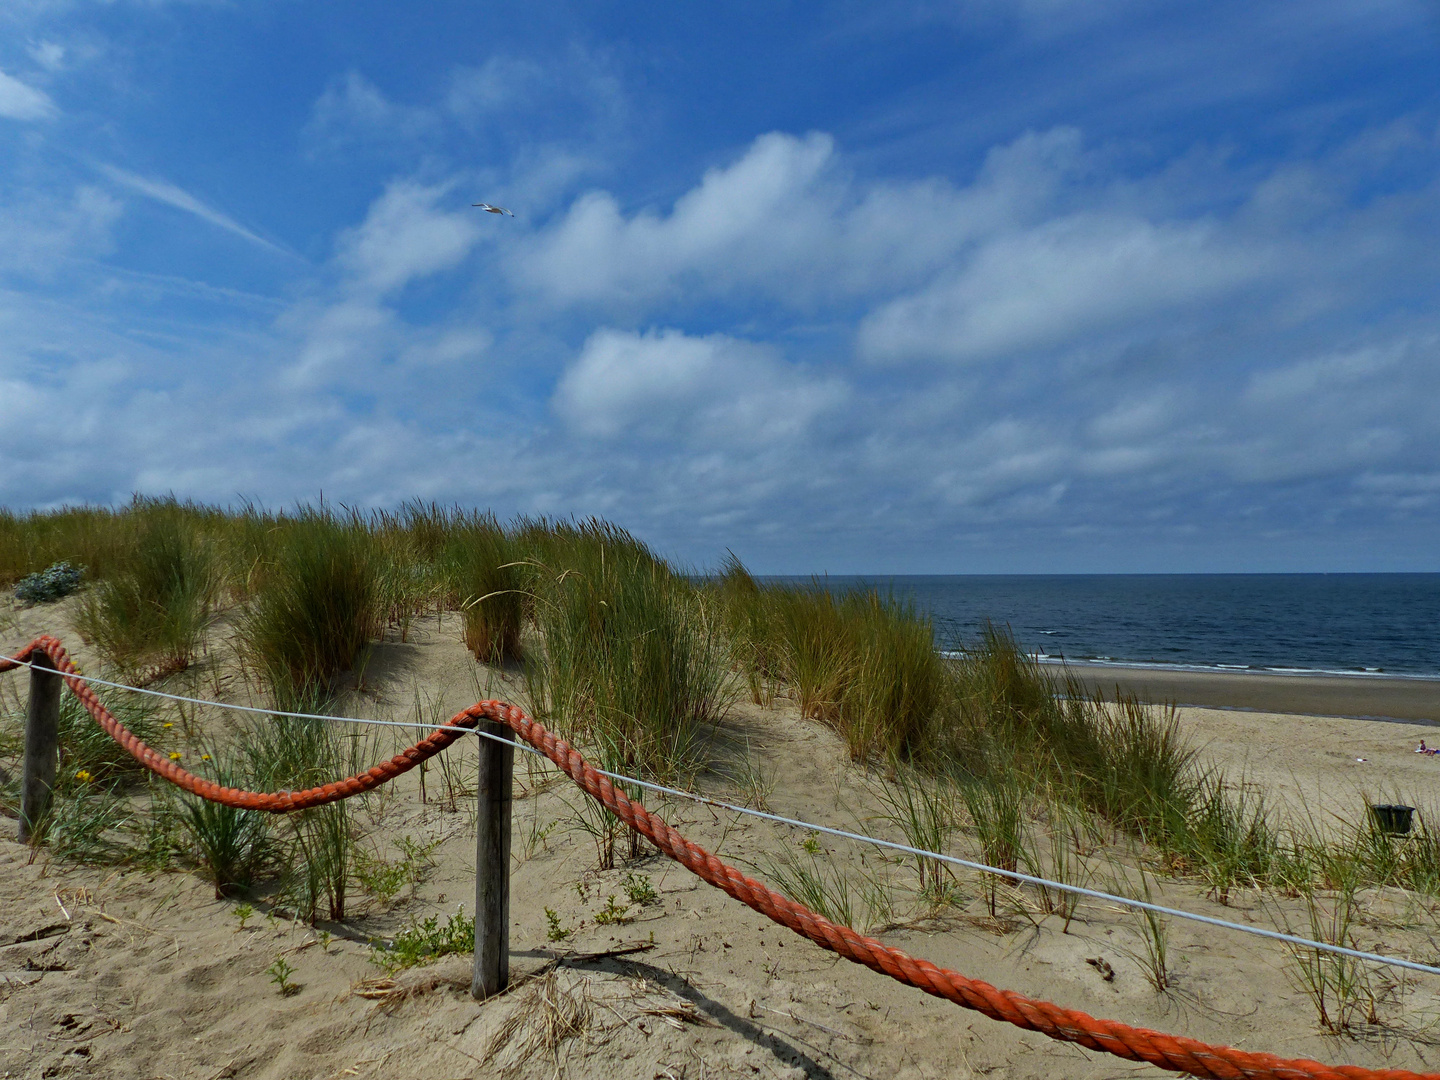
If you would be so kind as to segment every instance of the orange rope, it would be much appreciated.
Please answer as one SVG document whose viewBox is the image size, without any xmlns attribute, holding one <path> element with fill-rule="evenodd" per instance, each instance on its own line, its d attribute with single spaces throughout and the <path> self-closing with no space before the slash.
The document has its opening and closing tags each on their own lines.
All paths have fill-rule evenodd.
<svg viewBox="0 0 1440 1080">
<path fill-rule="evenodd" d="M 514 706 L 490 699 L 468 707 L 423 741 L 362 774 L 305 791 L 264 794 L 223 787 L 193 775 L 143 743 L 113 717 L 78 674 L 60 642 L 46 634 L 25 647 L 12 660 L 27 661 L 34 652 L 44 652 L 97 722 L 145 767 L 190 792 L 230 806 L 284 813 L 335 801 L 375 788 L 441 751 L 484 719 L 498 722 L 535 747 L 620 820 L 698 876 L 776 922 L 851 961 L 995 1019 L 1091 1049 L 1212 1080 L 1440 1080 L 1440 1074 L 1419 1074 L 1406 1070 L 1338 1066 L 1215 1045 L 1104 1019 L 998 988 L 919 959 L 832 922 L 726 864 L 627 797 L 583 759 L 578 751 Z M 0 659 L 0 673 L 18 666 L 15 662 Z"/>
</svg>

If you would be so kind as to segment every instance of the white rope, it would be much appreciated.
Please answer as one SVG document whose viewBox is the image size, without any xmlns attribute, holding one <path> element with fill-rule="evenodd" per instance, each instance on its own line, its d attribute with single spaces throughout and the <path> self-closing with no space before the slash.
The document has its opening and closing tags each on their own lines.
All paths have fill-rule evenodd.
<svg viewBox="0 0 1440 1080">
<path fill-rule="evenodd" d="M 1239 923 L 992 866 L 899 843 L 724 802 L 695 793 L 596 768 L 595 772 L 619 783 L 689 800 L 708 806 L 776 823 L 995 875 L 1015 881 L 1251 935 L 1329 953 L 1440 976 L 1440 967 L 1368 952 Z M 280 711 L 215 702 L 175 695 L 82 675 L 70 675 L 45 666 L 40 668 L 60 675 L 156 697 L 271 716 L 434 730 L 455 730 L 447 725 L 387 721 Z M 522 741 L 478 729 L 460 729 L 498 743 L 522 749 L 550 761 L 542 751 Z M 36 669 L 35 663 L 7 658 L 22 666 Z"/>
</svg>

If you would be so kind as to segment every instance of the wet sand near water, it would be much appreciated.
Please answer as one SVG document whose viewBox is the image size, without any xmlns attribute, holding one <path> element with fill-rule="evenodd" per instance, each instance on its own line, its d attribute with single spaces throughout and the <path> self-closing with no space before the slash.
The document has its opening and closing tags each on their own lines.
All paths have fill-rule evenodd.
<svg viewBox="0 0 1440 1080">
<path fill-rule="evenodd" d="M 1386 719 L 1421 724 L 1440 724 L 1440 679 L 1353 675 L 1319 675 L 1264 672 L 1219 672 L 1123 666 L 1071 664 L 1067 669 L 1089 689 L 1113 697 L 1117 686 L 1144 702 L 1208 708 L 1229 708 L 1281 714 Z M 1060 665 L 1045 665 L 1057 675 Z"/>
</svg>

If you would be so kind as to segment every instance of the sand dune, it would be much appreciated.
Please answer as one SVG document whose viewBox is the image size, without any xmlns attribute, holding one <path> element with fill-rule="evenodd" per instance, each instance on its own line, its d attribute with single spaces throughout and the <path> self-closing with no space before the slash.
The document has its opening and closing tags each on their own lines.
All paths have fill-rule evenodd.
<svg viewBox="0 0 1440 1080">
<path fill-rule="evenodd" d="M 725 1077 L 1099 1077 L 1161 1075 L 1160 1071 L 1053 1042 L 939 1001 L 836 958 L 771 923 L 654 853 L 611 871 L 595 871 L 596 847 L 581 825 L 581 798 L 552 768 L 517 766 L 512 912 L 514 992 L 480 1005 L 469 998 L 465 957 L 383 979 L 366 944 L 417 917 L 469 907 L 473 894 L 473 800 L 448 801 L 433 769 L 423 803 L 416 773 L 358 812 L 377 850 L 404 835 L 436 846 L 422 881 L 390 904 L 360 901 L 347 925 L 305 925 L 259 912 L 241 929 L 234 901 L 217 901 L 210 886 L 193 874 L 63 865 L 14 842 L 14 821 L 0 822 L 0 1075 L 217 1078 L 559 1076 L 691 1080 Z M 1182 922 L 1169 925 L 1171 987 L 1161 994 L 1146 979 L 1144 939 L 1136 919 L 1108 904 L 1083 902 L 1067 933 L 1032 890 L 1002 890 L 1000 918 L 989 916 L 978 877 L 957 878 L 956 903 L 930 914 L 914 902 L 912 866 L 826 839 L 819 846 L 851 882 L 855 921 L 915 955 L 1012 989 L 1101 1015 L 1217 1042 L 1332 1062 L 1429 1070 L 1440 1011 L 1440 979 L 1376 976 L 1380 1024 L 1351 1039 L 1323 1035 L 1281 946 Z M 1286 803 L 1357 818 L 1369 793 L 1421 794 L 1440 778 L 1440 760 L 1413 754 L 1413 725 L 1185 708 L 1181 720 L 1208 759 Z M 716 733 L 716 772 L 701 778 L 706 790 L 739 799 L 745 795 L 720 775 L 748 745 L 752 763 L 775 782 L 766 803 L 779 813 L 899 838 L 874 797 L 877 780 L 848 761 L 838 737 L 781 702 L 773 709 L 739 705 Z M 378 688 L 347 703 L 372 715 L 406 716 L 418 691 L 452 712 L 475 699 L 477 687 L 514 693 L 470 660 L 450 617 L 381 648 L 367 678 Z M 654 805 L 689 836 L 746 869 L 783 857 L 810 858 L 792 830 L 690 804 Z M 1357 942 L 1433 962 L 1435 917 L 1428 900 L 1375 892 Z M 1155 887 L 1166 903 L 1262 926 L 1305 925 L 1299 901 L 1241 891 L 1226 907 L 1206 897 L 1203 883 L 1166 880 Z M 1130 865 L 1122 845 L 1089 856 L 1088 881 L 1105 888 Z M 283 997 L 266 972 L 280 955 L 294 968 L 298 993 Z M 46 620 L 45 612 L 27 612 L 0 644 L 21 645 Z M 627 898 L 627 874 L 654 887 L 653 903 Z M 889 896 L 893 913 L 866 906 L 866 882 Z M 621 905 L 624 922 L 599 925 L 595 914 Z M 473 776 L 474 748 L 453 752 Z M 546 907 L 568 937 L 553 942 Z"/>
</svg>

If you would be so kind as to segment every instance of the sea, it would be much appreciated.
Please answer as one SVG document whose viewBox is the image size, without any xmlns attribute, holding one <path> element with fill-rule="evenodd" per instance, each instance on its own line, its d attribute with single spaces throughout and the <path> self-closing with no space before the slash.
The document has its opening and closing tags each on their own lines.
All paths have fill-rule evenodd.
<svg viewBox="0 0 1440 1080">
<path fill-rule="evenodd" d="M 1047 660 L 1086 664 L 1155 665 L 1202 669 L 1440 677 L 1440 574 L 1379 574 L 1002 575 L 839 577 L 816 579 L 837 592 L 865 586 L 910 602 L 933 620 L 937 649 L 958 652 L 978 639 L 987 620 L 1010 631 L 1025 650 Z"/>
</svg>

